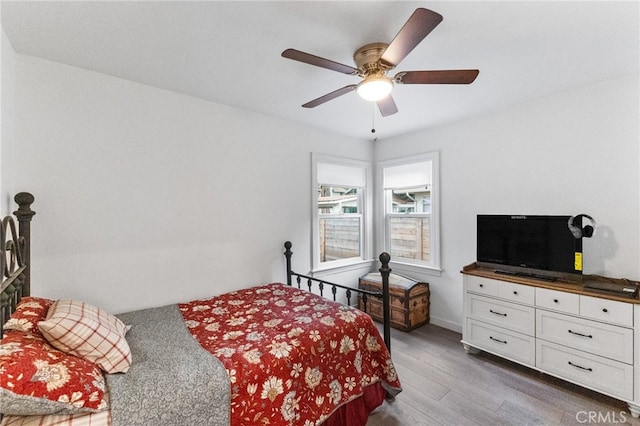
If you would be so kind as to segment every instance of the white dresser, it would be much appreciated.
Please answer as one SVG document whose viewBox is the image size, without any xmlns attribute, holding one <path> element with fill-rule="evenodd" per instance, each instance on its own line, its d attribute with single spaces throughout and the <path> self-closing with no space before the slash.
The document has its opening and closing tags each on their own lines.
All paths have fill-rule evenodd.
<svg viewBox="0 0 640 426">
<path fill-rule="evenodd" d="M 640 300 L 619 298 L 584 292 L 580 283 L 553 283 L 534 279 L 500 275 L 482 268 L 468 267 L 463 271 L 464 277 L 463 345 L 466 351 L 472 353 L 483 350 L 624 401 L 628 404 L 631 414 L 636 417 L 640 416 Z"/>
</svg>

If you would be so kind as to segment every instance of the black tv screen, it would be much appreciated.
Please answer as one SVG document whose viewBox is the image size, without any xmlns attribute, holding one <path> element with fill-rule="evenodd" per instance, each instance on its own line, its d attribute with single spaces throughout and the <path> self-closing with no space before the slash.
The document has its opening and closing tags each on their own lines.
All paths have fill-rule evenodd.
<svg viewBox="0 0 640 426">
<path fill-rule="evenodd" d="M 495 264 L 567 273 L 581 273 L 582 269 L 581 261 L 582 241 L 574 237 L 568 227 L 569 216 L 481 215 L 477 215 L 477 261 Z M 580 227 L 580 222 L 575 224 Z"/>
</svg>

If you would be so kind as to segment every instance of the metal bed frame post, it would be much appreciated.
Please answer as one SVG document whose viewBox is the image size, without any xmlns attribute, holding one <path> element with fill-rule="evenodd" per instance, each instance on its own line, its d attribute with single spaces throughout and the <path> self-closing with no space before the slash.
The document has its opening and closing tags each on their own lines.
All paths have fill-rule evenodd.
<svg viewBox="0 0 640 426">
<path fill-rule="evenodd" d="M 22 286 L 22 296 L 30 296 L 30 253 L 31 249 L 30 238 L 30 229 L 31 221 L 36 212 L 31 209 L 31 205 L 34 201 L 34 197 L 31 193 L 25 192 L 20 192 L 15 195 L 14 200 L 19 206 L 13 213 L 18 219 L 19 236 L 24 239 L 24 261 L 25 265 L 24 280 Z"/>
<path fill-rule="evenodd" d="M 382 292 L 383 296 L 382 300 L 383 306 L 383 331 L 385 344 L 391 353 L 390 334 L 390 301 L 389 278 L 391 271 L 389 267 L 390 257 L 388 253 L 384 252 L 380 254 L 379 259 L 382 265 L 379 269 L 382 279 Z"/>
<path fill-rule="evenodd" d="M 292 244 L 290 241 L 286 241 L 284 245 L 285 249 L 286 264 L 287 278 L 287 285 L 291 286 L 292 284 L 291 279 L 292 275 L 291 262 L 292 251 L 291 250 Z"/>
</svg>

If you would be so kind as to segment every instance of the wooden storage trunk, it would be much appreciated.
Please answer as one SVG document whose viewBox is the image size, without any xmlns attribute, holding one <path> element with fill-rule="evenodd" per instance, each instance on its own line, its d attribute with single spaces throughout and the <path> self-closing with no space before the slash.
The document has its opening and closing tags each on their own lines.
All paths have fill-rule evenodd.
<svg viewBox="0 0 640 426">
<path fill-rule="evenodd" d="M 390 274 L 389 282 L 391 319 L 391 327 L 406 331 L 412 330 L 429 322 L 429 300 L 430 292 L 428 283 L 421 282 L 396 274 Z M 374 320 L 383 322 L 382 307 L 382 300 L 374 297 L 367 297 L 366 310 L 360 294 L 359 301 L 359 309 L 368 312 Z M 374 291 L 382 291 L 382 283 L 381 274 L 373 272 L 359 278 L 359 288 Z"/>
</svg>

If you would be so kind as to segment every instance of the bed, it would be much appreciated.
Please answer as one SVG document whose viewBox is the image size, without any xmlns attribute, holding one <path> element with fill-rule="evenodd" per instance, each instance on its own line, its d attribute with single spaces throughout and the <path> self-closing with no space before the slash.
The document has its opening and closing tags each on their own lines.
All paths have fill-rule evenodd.
<svg viewBox="0 0 640 426">
<path fill-rule="evenodd" d="M 0 411 L 4 414 L 2 425 L 53 425 L 126 426 L 156 424 L 171 425 L 364 425 L 371 411 L 402 391 L 390 354 L 389 296 L 388 291 L 389 255 L 380 255 L 383 292 L 365 291 L 336 284 L 294 272 L 291 267 L 291 243 L 285 242 L 286 283 L 265 284 L 203 299 L 115 315 L 81 301 L 71 300 L 51 300 L 30 295 L 30 227 L 34 197 L 28 193 L 19 193 L 14 197 L 19 209 L 2 221 L 1 252 L 3 279 L 0 304 L 3 338 L 0 344 Z M 386 315 L 383 322 L 383 338 L 369 315 L 351 306 L 353 296 L 382 298 Z M 347 303 L 335 301 L 339 292 Z"/>
</svg>

